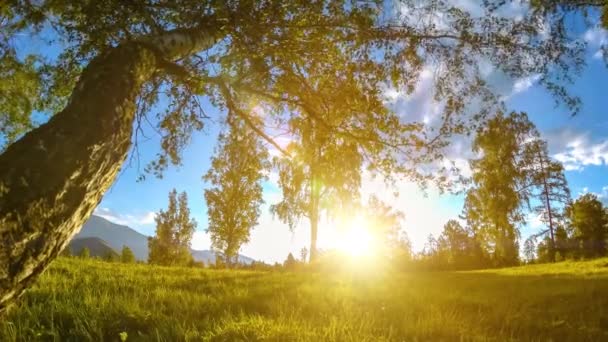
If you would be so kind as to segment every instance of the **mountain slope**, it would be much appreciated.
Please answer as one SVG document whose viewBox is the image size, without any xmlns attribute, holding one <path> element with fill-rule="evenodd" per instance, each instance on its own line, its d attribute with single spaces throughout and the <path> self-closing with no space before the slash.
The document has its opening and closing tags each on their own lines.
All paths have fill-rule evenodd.
<svg viewBox="0 0 608 342">
<path fill-rule="evenodd" d="M 99 238 L 95 237 L 86 237 L 74 239 L 69 243 L 68 248 L 70 249 L 70 253 L 75 256 L 80 255 L 81 251 L 85 248 L 89 249 L 90 255 L 92 257 L 106 258 L 110 254 L 116 257 L 118 256 L 118 253 L 107 244 L 106 242 Z"/>
<path fill-rule="evenodd" d="M 75 239 L 89 237 L 95 237 L 104 240 L 110 247 L 116 251 L 121 251 L 126 244 L 133 252 L 137 260 L 146 261 L 148 256 L 148 247 L 147 236 L 140 233 L 127 226 L 115 224 L 99 216 L 92 215 L 80 231 L 75 237 Z"/>
<path fill-rule="evenodd" d="M 148 236 L 142 234 L 127 226 L 116 224 L 96 215 L 92 215 L 72 241 L 83 238 L 98 238 L 104 241 L 115 251 L 121 251 L 126 244 L 133 252 L 137 260 L 143 261 L 147 261 L 148 255 Z M 205 264 L 214 263 L 216 256 L 215 252 L 208 250 L 191 250 L 193 257 L 196 261 L 203 261 Z M 239 254 L 239 262 L 249 264 L 255 260 Z"/>
</svg>

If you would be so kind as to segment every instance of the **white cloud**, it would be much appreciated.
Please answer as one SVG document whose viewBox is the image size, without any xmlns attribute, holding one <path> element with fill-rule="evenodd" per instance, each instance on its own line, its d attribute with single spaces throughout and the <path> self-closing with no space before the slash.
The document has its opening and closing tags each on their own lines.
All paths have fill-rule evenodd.
<svg viewBox="0 0 608 342">
<path fill-rule="evenodd" d="M 134 226 L 138 228 L 142 226 L 146 226 L 154 224 L 154 220 L 156 213 L 152 211 L 147 211 L 142 213 L 130 214 L 124 214 L 118 213 L 106 207 L 97 207 L 92 214 L 99 216 L 117 224 L 124 225 L 134 228 Z"/>
<path fill-rule="evenodd" d="M 593 55 L 593 58 L 600 59 L 604 57 L 604 53 L 601 48 L 608 45 L 608 30 L 599 27 L 595 27 L 587 30 L 583 35 L 583 39 L 589 44 L 589 48 L 596 50 Z"/>
<path fill-rule="evenodd" d="M 563 163 L 566 170 L 571 171 L 581 171 L 587 166 L 591 165 L 598 166 L 608 165 L 608 138 L 601 141 L 592 141 L 589 133 L 585 133 L 577 135 L 571 136 L 569 140 L 566 140 L 565 145 L 563 142 L 559 143 L 562 147 L 561 151 L 554 154 L 554 158 Z"/>
<path fill-rule="evenodd" d="M 576 197 L 577 198 L 589 193 L 596 195 L 600 201 L 604 202 L 608 202 L 608 186 L 603 186 L 599 192 L 594 192 L 592 191 L 587 187 L 582 188 L 578 193 Z"/>
<path fill-rule="evenodd" d="M 209 250 L 211 247 L 211 242 L 209 234 L 202 230 L 198 230 L 194 232 L 191 242 L 191 248 L 197 250 Z"/>
<path fill-rule="evenodd" d="M 541 75 L 539 74 L 534 74 L 536 75 L 532 75 L 525 77 L 519 79 L 514 82 L 512 91 L 512 95 L 524 92 L 533 86 L 540 79 Z"/>
<path fill-rule="evenodd" d="M 542 215 L 533 212 L 529 212 L 531 213 L 528 213 L 526 219 L 528 229 L 529 228 L 536 230 L 545 227 L 545 223 L 543 223 L 542 219 Z"/>
</svg>

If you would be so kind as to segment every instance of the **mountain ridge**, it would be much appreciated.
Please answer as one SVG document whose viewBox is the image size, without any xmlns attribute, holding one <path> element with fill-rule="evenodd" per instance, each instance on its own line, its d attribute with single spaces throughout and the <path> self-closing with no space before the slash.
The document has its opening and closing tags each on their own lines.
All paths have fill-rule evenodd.
<svg viewBox="0 0 608 342">
<path fill-rule="evenodd" d="M 127 226 L 114 223 L 100 216 L 92 215 L 83 226 L 79 232 L 75 235 L 70 244 L 84 238 L 96 238 L 101 240 L 117 253 L 119 254 L 123 247 L 126 246 L 132 250 L 137 260 L 146 262 L 148 258 L 148 236 L 138 232 L 132 228 Z M 200 250 L 190 249 L 195 261 L 202 261 L 206 264 L 215 263 L 216 253 L 210 250 Z M 239 254 L 239 262 L 249 264 L 255 260 Z"/>
</svg>

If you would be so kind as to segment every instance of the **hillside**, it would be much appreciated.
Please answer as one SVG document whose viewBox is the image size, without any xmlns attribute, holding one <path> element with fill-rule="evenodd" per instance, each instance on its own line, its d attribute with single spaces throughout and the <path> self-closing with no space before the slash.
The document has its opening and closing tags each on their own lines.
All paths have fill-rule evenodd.
<svg viewBox="0 0 608 342">
<path fill-rule="evenodd" d="M 147 236 L 142 234 L 127 226 L 116 224 L 96 215 L 92 215 L 82 228 L 80 232 L 76 235 L 74 239 L 89 237 L 93 237 L 98 238 L 104 241 L 116 251 L 121 251 L 124 245 L 128 246 L 133 252 L 137 260 L 146 261 L 148 256 L 148 247 Z"/>
<path fill-rule="evenodd" d="M 85 237 L 83 238 L 78 238 L 74 239 L 69 243 L 68 247 L 71 255 L 79 255 L 85 247 L 88 249 L 91 257 L 104 258 L 111 254 L 118 257 L 118 253 L 103 240 L 99 238 L 95 237 Z"/>
<path fill-rule="evenodd" d="M 75 236 L 73 240 L 84 238 L 97 238 L 103 240 L 115 251 L 120 252 L 125 245 L 129 247 L 133 252 L 137 260 L 143 261 L 147 261 L 148 255 L 148 236 L 142 234 L 127 226 L 116 224 L 96 215 L 92 215 L 82 228 L 80 232 Z M 215 263 L 215 252 L 207 250 L 191 250 L 193 257 L 196 261 L 202 261 L 206 264 Z M 239 261 L 243 263 L 249 264 L 254 260 L 239 254 Z"/>
<path fill-rule="evenodd" d="M 11 310 L 0 325 L 0 340 L 117 341 L 120 333 L 127 333 L 129 341 L 163 340 L 168 341 L 258 341 L 470 341 L 608 341 L 608 259 L 472 272 L 381 274 L 374 269 L 368 272 L 323 274 L 278 272 L 222 271 L 205 269 L 171 268 L 132 264 L 128 265 L 73 258 L 59 258 L 23 298 L 19 306 Z"/>
</svg>

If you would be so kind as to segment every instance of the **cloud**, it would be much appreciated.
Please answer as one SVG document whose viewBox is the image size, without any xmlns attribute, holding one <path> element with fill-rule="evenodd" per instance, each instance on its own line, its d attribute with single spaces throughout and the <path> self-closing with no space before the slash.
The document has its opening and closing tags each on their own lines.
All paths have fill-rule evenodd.
<svg viewBox="0 0 608 342">
<path fill-rule="evenodd" d="M 512 95 L 524 92 L 530 88 L 540 79 L 541 75 L 539 74 L 534 74 L 536 75 L 532 75 L 515 80 L 514 85 L 513 83 Z"/>
<path fill-rule="evenodd" d="M 390 87 L 384 88 L 384 97 L 387 104 L 406 122 L 423 122 L 427 125 L 432 125 L 440 116 L 443 106 L 434 99 L 435 75 L 433 71 L 435 67 L 428 65 L 421 70 L 417 84 L 413 93 L 407 94 L 403 91 Z"/>
<path fill-rule="evenodd" d="M 198 230 L 194 232 L 191 242 L 191 248 L 197 250 L 207 250 L 211 249 L 211 242 L 210 237 L 208 233 L 202 230 Z"/>
<path fill-rule="evenodd" d="M 526 215 L 527 228 L 530 229 L 539 230 L 537 229 L 545 227 L 545 223 L 542 220 L 542 214 L 538 214 L 534 212 L 531 212 Z"/>
<path fill-rule="evenodd" d="M 561 135 L 564 140 L 556 143 L 554 139 L 550 139 L 550 147 L 552 142 L 560 147 L 559 152 L 553 154 L 554 158 L 563 163 L 564 167 L 567 171 L 582 171 L 585 167 L 590 165 L 597 166 L 601 166 L 608 165 L 608 139 L 598 141 L 594 141 L 589 133 L 576 133 L 566 130 Z M 553 145 L 552 150 L 557 149 Z"/>
<path fill-rule="evenodd" d="M 599 27 L 595 27 L 587 30 L 583 35 L 584 41 L 588 43 L 589 47 L 594 50 L 593 58 L 600 59 L 604 57 L 604 52 L 601 48 L 608 45 L 608 30 Z"/>
<path fill-rule="evenodd" d="M 117 224 L 124 225 L 132 227 L 137 227 L 150 225 L 154 224 L 154 220 L 156 213 L 152 211 L 147 211 L 142 213 L 130 214 L 125 214 L 119 213 L 109 208 L 105 207 L 97 207 L 92 214 L 99 216 Z"/>
<path fill-rule="evenodd" d="M 585 187 L 581 189 L 578 193 L 576 197 L 577 198 L 589 193 L 594 195 L 598 197 L 598 199 L 604 203 L 608 203 L 608 186 L 603 186 L 599 192 L 596 192 L 590 191 L 588 187 Z"/>
</svg>

